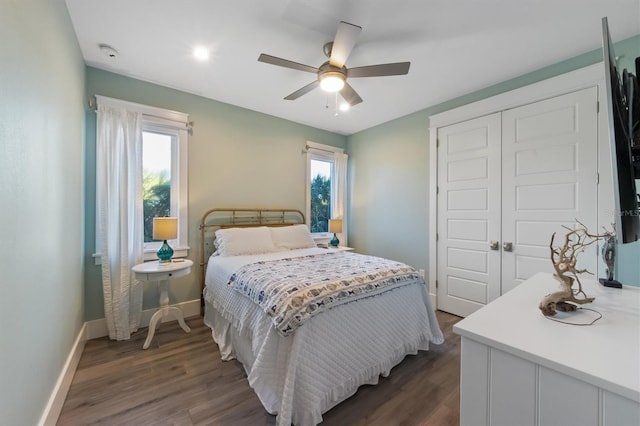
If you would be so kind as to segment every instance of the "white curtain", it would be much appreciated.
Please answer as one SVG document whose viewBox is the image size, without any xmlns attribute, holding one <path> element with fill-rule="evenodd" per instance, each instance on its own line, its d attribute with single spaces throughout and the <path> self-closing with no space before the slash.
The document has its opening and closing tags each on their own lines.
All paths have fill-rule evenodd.
<svg viewBox="0 0 640 426">
<path fill-rule="evenodd" d="M 117 340 L 126 340 L 138 329 L 142 307 L 142 283 L 135 279 L 131 269 L 134 265 L 143 262 L 142 142 L 142 114 L 99 104 L 97 114 L 96 168 L 97 227 L 102 242 L 100 253 L 101 258 L 105 316 L 109 332 L 109 338 Z"/>
<path fill-rule="evenodd" d="M 334 155 L 334 178 L 332 184 L 332 191 L 334 195 L 332 198 L 331 215 L 332 218 L 338 218 L 342 219 L 342 233 L 340 239 L 341 245 L 348 246 L 347 236 L 348 234 L 347 225 L 347 219 L 345 214 L 346 206 L 347 178 L 347 172 L 348 154 L 335 152 Z"/>
</svg>

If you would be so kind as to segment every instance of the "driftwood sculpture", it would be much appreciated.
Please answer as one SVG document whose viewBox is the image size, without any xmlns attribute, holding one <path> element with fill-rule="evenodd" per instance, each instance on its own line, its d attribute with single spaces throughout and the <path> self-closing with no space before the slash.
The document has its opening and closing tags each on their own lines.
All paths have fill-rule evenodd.
<svg viewBox="0 0 640 426">
<path fill-rule="evenodd" d="M 602 235 L 591 234 L 583 224 L 578 222 L 580 226 L 575 229 L 565 228 L 569 230 L 565 237 L 563 246 L 559 248 L 553 248 L 555 233 L 552 235 L 550 244 L 551 258 L 555 272 L 554 276 L 561 284 L 561 290 L 545 296 L 539 304 L 539 308 L 545 316 L 555 316 L 556 310 L 565 311 L 575 311 L 578 305 L 592 302 L 595 298 L 586 296 L 578 275 L 584 273 L 592 273 L 584 269 L 576 269 L 577 257 L 590 245 L 603 238 L 611 237 L 613 233 L 605 231 Z M 574 284 L 578 285 L 574 289 Z"/>
</svg>

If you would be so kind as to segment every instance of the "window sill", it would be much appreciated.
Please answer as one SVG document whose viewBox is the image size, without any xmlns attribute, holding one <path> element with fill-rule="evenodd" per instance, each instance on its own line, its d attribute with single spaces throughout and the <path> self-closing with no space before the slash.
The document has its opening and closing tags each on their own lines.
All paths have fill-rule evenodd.
<svg viewBox="0 0 640 426">
<path fill-rule="evenodd" d="M 174 248 L 174 253 L 173 258 L 183 258 L 188 256 L 188 252 L 190 249 L 189 245 L 186 247 L 182 247 Z M 144 262 L 158 259 L 157 258 L 157 250 L 145 250 L 144 253 L 143 258 Z M 95 253 L 91 255 L 94 259 L 96 265 L 101 265 L 101 253 Z"/>
<path fill-rule="evenodd" d="M 319 232 L 317 233 L 313 233 L 311 234 L 314 241 L 318 242 L 322 242 L 325 240 L 329 240 L 333 238 L 333 234 L 328 232 Z"/>
</svg>

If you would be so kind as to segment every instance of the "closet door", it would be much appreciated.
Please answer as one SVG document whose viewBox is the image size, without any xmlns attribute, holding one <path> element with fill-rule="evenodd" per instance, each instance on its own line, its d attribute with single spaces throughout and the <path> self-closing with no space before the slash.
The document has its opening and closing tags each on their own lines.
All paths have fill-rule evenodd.
<svg viewBox="0 0 640 426">
<path fill-rule="evenodd" d="M 568 228 L 575 228 L 581 221 L 593 234 L 600 231 L 597 227 L 597 89 L 593 87 L 438 129 L 437 262 L 437 308 L 461 316 L 466 316 L 508 291 L 538 272 L 553 272 L 549 247 L 551 235 L 556 232 L 555 247 L 561 245 Z M 579 256 L 579 267 L 597 273 L 597 248 L 595 244 Z"/>
<path fill-rule="evenodd" d="M 466 316 L 500 295 L 500 250 L 491 249 L 491 240 L 500 241 L 501 205 L 500 184 L 501 180 L 500 139 L 501 127 L 500 114 L 498 113 L 438 129 L 438 196 L 437 287 L 437 304 L 439 309 L 459 315 Z"/>
<path fill-rule="evenodd" d="M 538 272 L 553 272 L 549 247 L 551 235 L 556 232 L 554 246 L 560 246 L 567 231 L 563 226 L 574 228 L 580 220 L 591 232 L 598 233 L 597 224 L 597 89 L 593 87 L 506 111 L 502 115 L 502 295 Z M 595 245 L 579 256 L 580 266 L 596 273 L 597 253 Z M 505 251 L 505 244 L 511 244 L 511 248 Z"/>
</svg>

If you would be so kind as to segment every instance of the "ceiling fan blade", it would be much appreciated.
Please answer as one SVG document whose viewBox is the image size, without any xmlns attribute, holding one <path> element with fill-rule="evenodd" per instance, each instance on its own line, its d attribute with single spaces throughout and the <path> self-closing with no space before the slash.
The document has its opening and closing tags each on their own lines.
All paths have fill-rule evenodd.
<svg viewBox="0 0 640 426">
<path fill-rule="evenodd" d="M 392 63 L 350 68 L 347 70 L 347 78 L 370 77 L 387 76 L 400 75 L 404 75 L 408 73 L 410 65 L 410 62 L 402 62 L 398 63 Z"/>
<path fill-rule="evenodd" d="M 361 97 L 357 93 L 349 84 L 345 82 L 345 84 L 343 88 L 340 92 L 341 95 L 347 103 L 351 106 L 355 106 L 363 101 Z"/>
<path fill-rule="evenodd" d="M 362 27 L 358 26 L 342 21 L 339 24 L 333 44 L 331 49 L 330 64 L 335 67 L 342 68 L 346 62 L 348 57 L 351 52 L 362 29 Z"/>
<path fill-rule="evenodd" d="M 284 98 L 286 100 L 294 100 L 300 97 L 316 88 L 318 85 L 319 87 L 319 82 L 320 81 L 316 80 L 315 81 L 301 88 Z"/>
<path fill-rule="evenodd" d="M 302 71 L 313 73 L 317 73 L 318 69 L 310 66 L 298 63 L 288 60 L 269 55 L 263 53 L 259 55 L 258 61 L 274 65 L 292 69 Z"/>
</svg>

